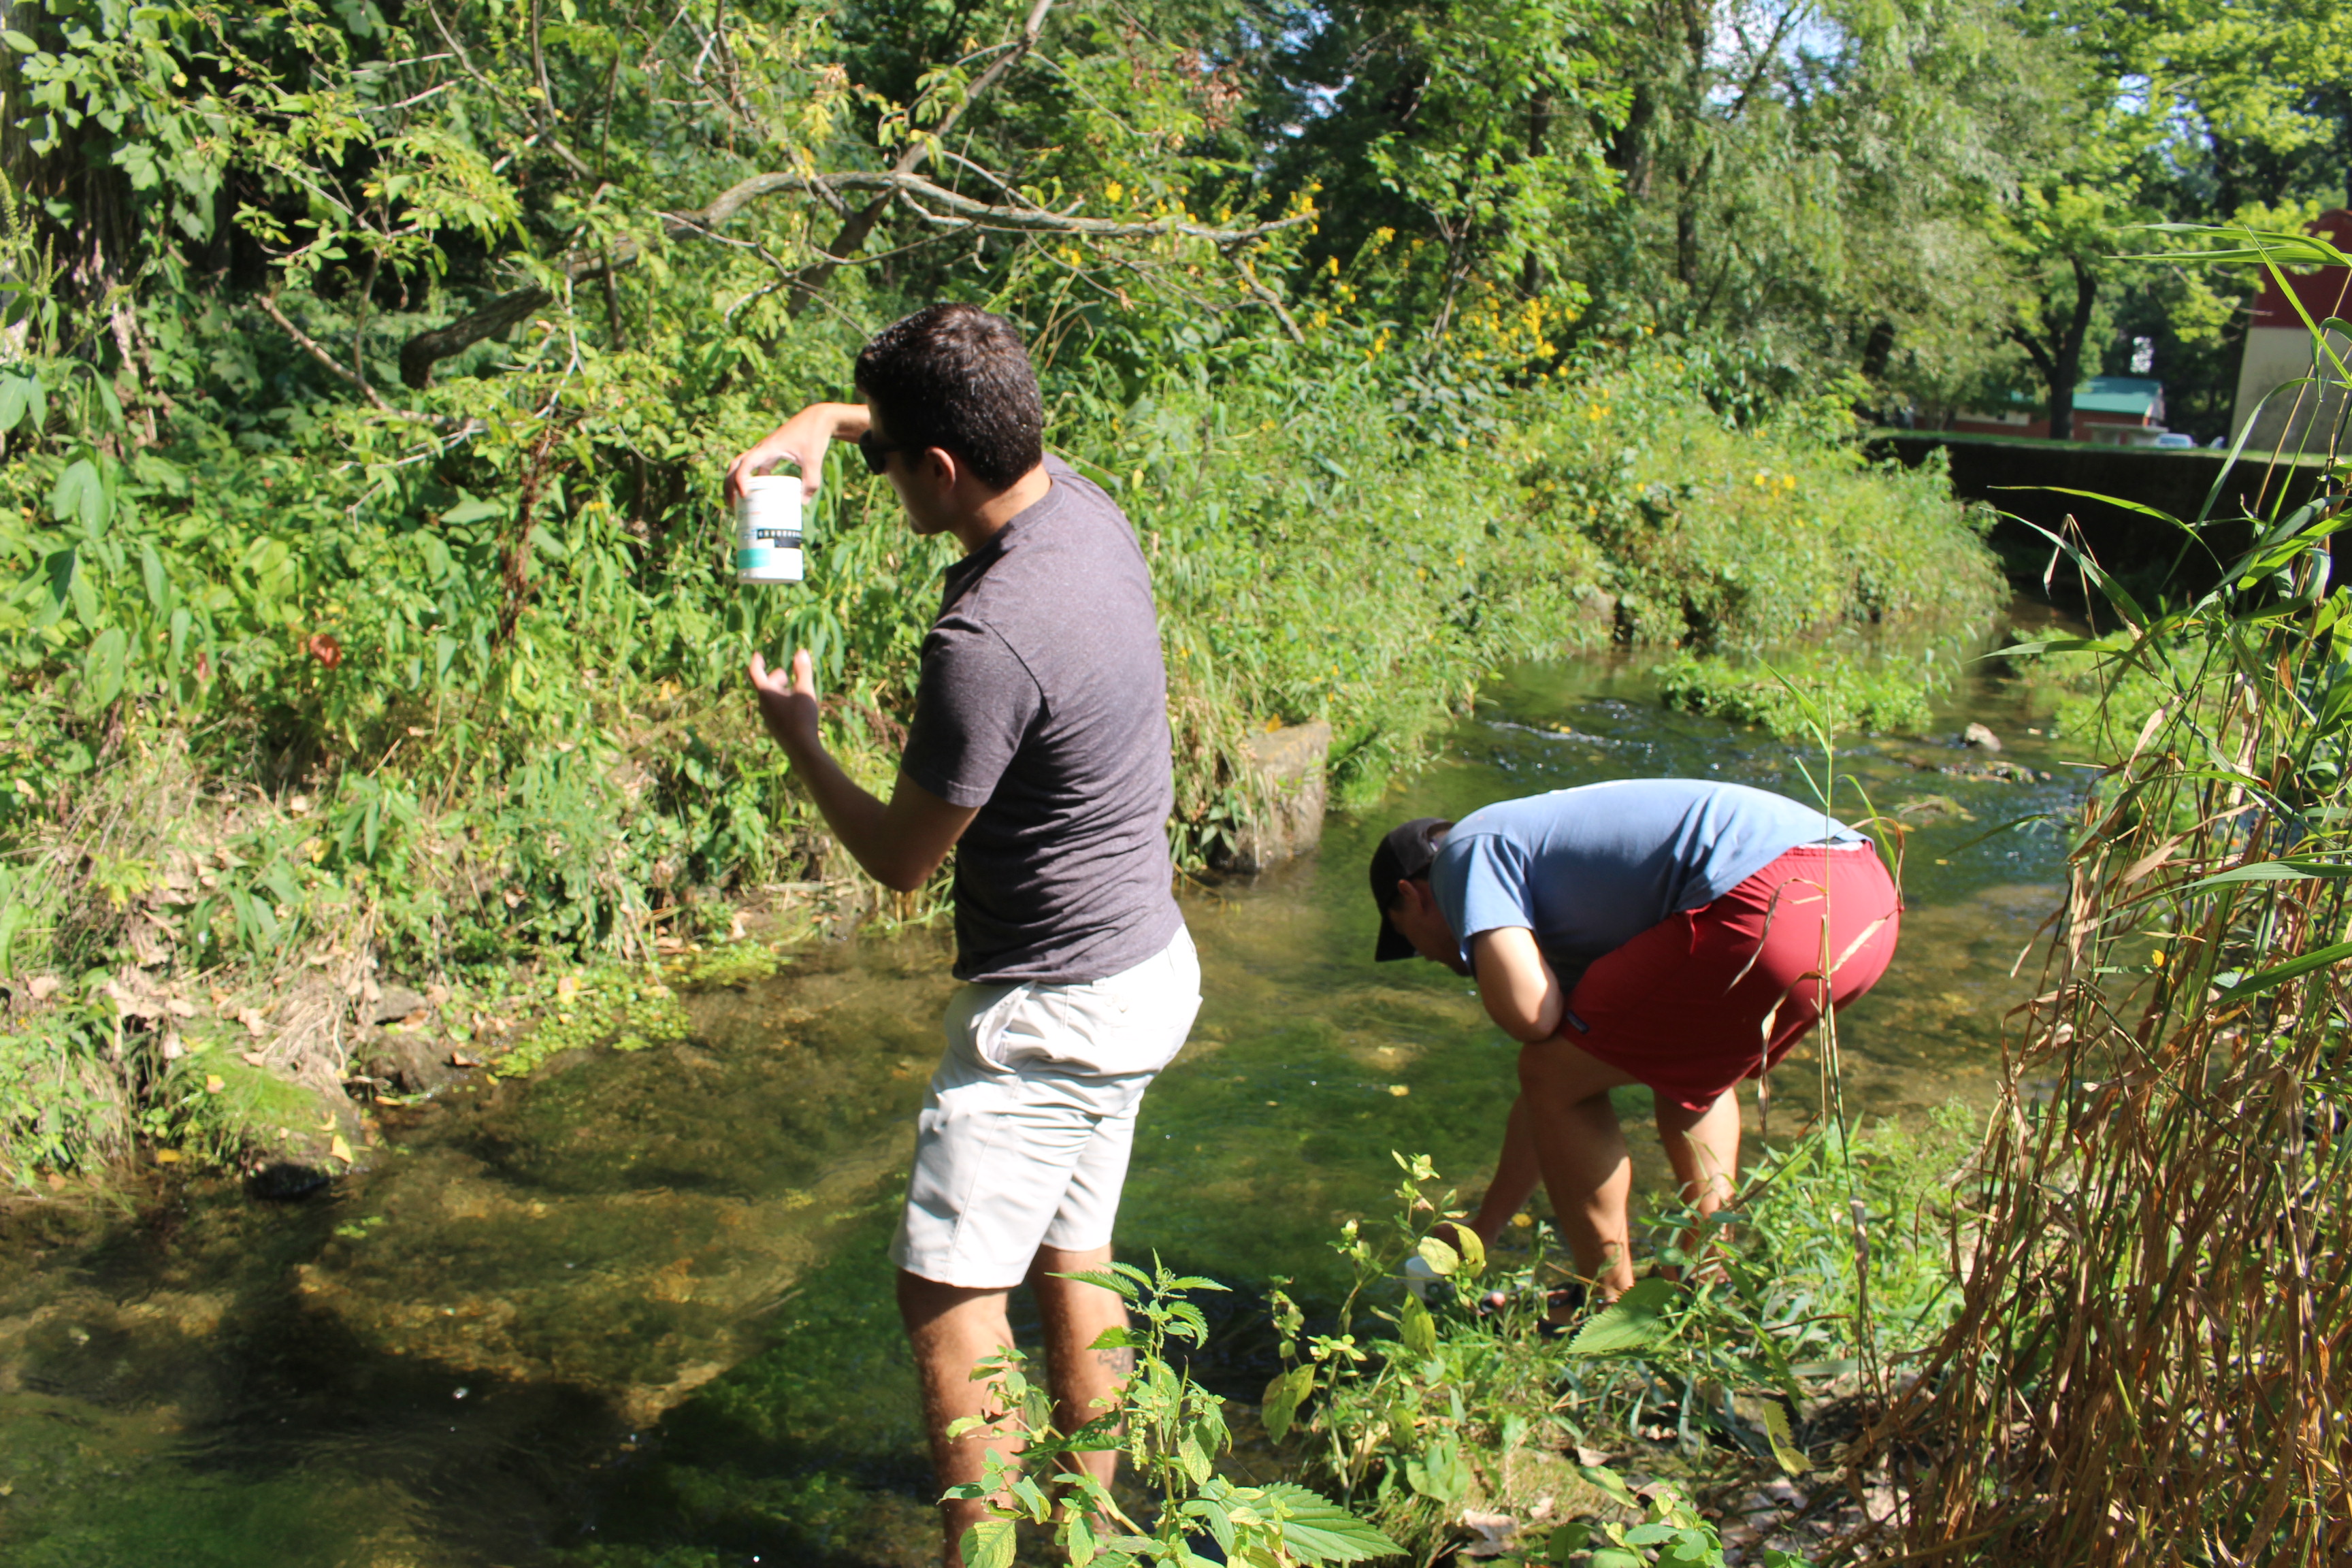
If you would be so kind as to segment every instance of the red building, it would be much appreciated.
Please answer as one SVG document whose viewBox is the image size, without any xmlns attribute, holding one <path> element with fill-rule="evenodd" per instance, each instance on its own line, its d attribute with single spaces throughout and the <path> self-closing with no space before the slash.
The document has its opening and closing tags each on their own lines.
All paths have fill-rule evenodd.
<svg viewBox="0 0 2352 1568">
<path fill-rule="evenodd" d="M 2266 271 L 2245 340 L 2231 428 L 2233 437 L 2253 424 L 2245 444 L 2248 451 L 2295 450 L 2324 442 L 2324 433 L 2340 419 L 2344 406 L 2344 389 L 2326 384 L 2336 379 L 2330 365 L 2322 370 L 2314 386 L 2315 355 L 2310 326 L 2331 318 L 2352 319 L 2352 267 L 2326 266 L 2302 270 L 2284 270 L 2287 290 Z M 2343 253 L 2352 254 L 2352 212 L 2337 209 L 2323 214 L 2307 231 Z M 2343 333 L 2332 334 L 2337 353 L 2351 357 Z"/>
</svg>

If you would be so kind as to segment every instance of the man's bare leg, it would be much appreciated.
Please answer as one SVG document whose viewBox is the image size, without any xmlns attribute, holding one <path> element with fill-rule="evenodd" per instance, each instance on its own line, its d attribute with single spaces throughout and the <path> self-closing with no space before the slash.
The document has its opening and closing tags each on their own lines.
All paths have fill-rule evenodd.
<svg viewBox="0 0 2352 1568">
<path fill-rule="evenodd" d="M 997 1427 L 981 1427 L 951 1439 L 948 1431 L 957 1419 L 998 1415 L 991 1387 L 971 1378 L 975 1364 L 1013 1343 L 1006 1310 L 1007 1290 L 953 1287 L 901 1270 L 898 1277 L 898 1300 L 918 1368 L 927 1426 L 939 1489 L 982 1480 L 986 1454 L 992 1450 L 1013 1458 L 1022 1447 L 1018 1435 Z M 954 1500 L 941 1503 L 945 1568 L 962 1568 L 961 1543 L 964 1530 L 990 1516 L 984 1500 Z"/>
<path fill-rule="evenodd" d="M 1661 1140 L 1680 1184 L 1682 1195 L 1703 1220 L 1716 1213 L 1736 1192 L 1741 1128 L 1736 1090 L 1726 1090 L 1704 1111 L 1695 1112 L 1662 1099 L 1657 1102 L 1655 1115 Z M 1696 1265 L 1710 1227 L 1701 1226 L 1685 1231 L 1679 1242 L 1684 1252 Z"/>
<path fill-rule="evenodd" d="M 1524 1046 L 1519 1056 L 1520 1103 L 1554 1213 L 1580 1275 L 1594 1282 L 1602 1298 L 1612 1299 L 1633 1284 L 1628 1205 L 1632 1178 L 1630 1154 L 1607 1090 L 1634 1081 L 1631 1076 L 1590 1056 L 1564 1038 L 1558 1037 Z"/>
<path fill-rule="evenodd" d="M 1106 1268 L 1112 1259 L 1110 1247 L 1078 1251 L 1040 1247 L 1029 1278 L 1041 1314 L 1055 1429 L 1069 1435 L 1119 1405 L 1135 1364 L 1129 1350 L 1097 1350 L 1094 1343 L 1106 1330 L 1127 1327 L 1129 1321 L 1123 1300 L 1110 1289 L 1055 1276 Z M 1115 1477 L 1119 1454 L 1114 1448 L 1071 1457 L 1108 1488 Z"/>
</svg>

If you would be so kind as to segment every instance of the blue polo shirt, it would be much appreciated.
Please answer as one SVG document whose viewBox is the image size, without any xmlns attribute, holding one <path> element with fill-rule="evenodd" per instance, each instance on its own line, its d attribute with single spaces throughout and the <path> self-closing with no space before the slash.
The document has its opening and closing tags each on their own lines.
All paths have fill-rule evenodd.
<svg viewBox="0 0 2352 1568">
<path fill-rule="evenodd" d="M 1473 812 L 1450 828 L 1430 870 L 1431 887 L 1468 960 L 1471 939 L 1480 931 L 1510 927 L 1528 928 L 1563 986 L 1572 988 L 1587 965 L 1674 914 L 1707 904 L 1801 844 L 1865 844 L 1865 837 L 1814 807 L 1750 786 L 1700 779 L 1617 780 L 1494 804 Z"/>
</svg>

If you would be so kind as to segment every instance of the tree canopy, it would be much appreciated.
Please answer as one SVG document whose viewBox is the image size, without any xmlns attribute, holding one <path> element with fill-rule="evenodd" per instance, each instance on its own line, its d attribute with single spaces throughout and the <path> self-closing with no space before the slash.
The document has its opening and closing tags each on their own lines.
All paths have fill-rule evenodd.
<svg viewBox="0 0 2352 1568">
<path fill-rule="evenodd" d="M 2352 162 L 2352 22 L 2326 0 L 2148 0 L 2031 7 L 2008 0 L 1352 0 L 1328 7 L 1250 0 L 778 0 L 709 9 L 621 0 L 295 0 L 262 6 L 49 0 L 15 9 L 4 63 L 16 298 L 53 303 L 35 331 L 100 368 L 148 431 L 167 410 L 247 397 L 268 352 L 233 340 L 257 313 L 318 394 L 400 416 L 466 417 L 415 395 L 439 376 L 541 362 L 551 340 L 625 354 L 707 310 L 727 329 L 688 374 L 728 376 L 810 311 L 860 328 L 900 301 L 954 291 L 1014 307 L 1055 346 L 1146 360 L 1163 331 L 1243 337 L 1369 311 L 1408 357 L 1476 355 L 1498 374 L 1539 374 L 1586 338 L 1660 330 L 1743 353 L 1761 383 L 1810 384 L 1827 364 L 1873 380 L 1876 403 L 1936 411 L 2032 387 L 2063 421 L 2075 377 L 2150 353 L 2193 421 L 2218 418 L 2246 279 L 2114 260 L 2152 220 L 2290 222 L 2343 196 Z"/>
</svg>

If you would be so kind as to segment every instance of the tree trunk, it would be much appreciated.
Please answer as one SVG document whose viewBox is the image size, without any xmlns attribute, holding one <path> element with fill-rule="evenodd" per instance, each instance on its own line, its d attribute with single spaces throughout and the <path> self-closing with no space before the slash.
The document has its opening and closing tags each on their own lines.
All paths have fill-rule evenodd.
<svg viewBox="0 0 2352 1568">
<path fill-rule="evenodd" d="M 2080 258 L 2070 260 L 2076 282 L 2076 297 L 2072 313 L 2055 334 L 2049 373 L 2049 417 L 2051 439 L 2074 440 L 2074 396 L 2080 381 L 2084 346 L 2096 298 L 2097 279 Z"/>
<path fill-rule="evenodd" d="M 1637 199 L 1648 197 L 1652 187 L 1652 160 L 1651 133 L 1657 109 L 1654 96 L 1645 83 L 1634 87 L 1623 123 L 1611 132 L 1605 161 L 1621 173 L 1626 195 Z"/>
<path fill-rule="evenodd" d="M 1891 321 L 1882 320 L 1873 325 L 1866 337 L 1860 365 L 1862 375 L 1874 383 L 1884 377 L 1889 364 L 1896 336 L 1895 327 Z"/>
</svg>

